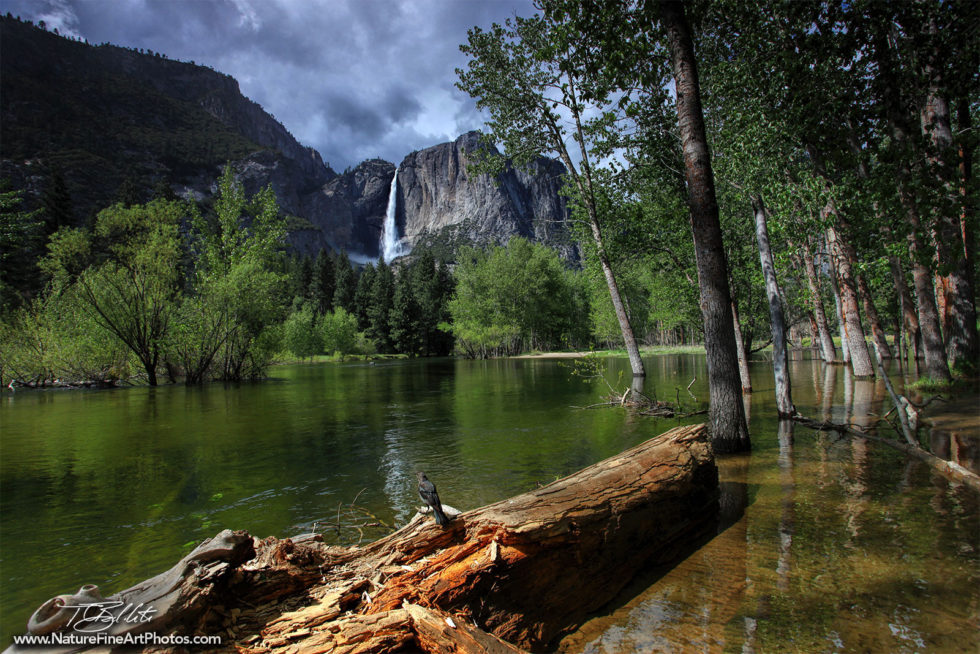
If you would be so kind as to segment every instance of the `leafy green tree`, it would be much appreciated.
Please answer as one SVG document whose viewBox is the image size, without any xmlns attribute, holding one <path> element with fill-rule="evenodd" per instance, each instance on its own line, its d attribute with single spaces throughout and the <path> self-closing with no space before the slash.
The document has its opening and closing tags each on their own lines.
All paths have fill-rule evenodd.
<svg viewBox="0 0 980 654">
<path fill-rule="evenodd" d="M 94 236 L 105 243 L 107 259 L 84 268 L 73 281 L 74 289 L 99 326 L 113 334 L 129 348 L 141 363 L 149 385 L 157 385 L 157 369 L 161 361 L 177 306 L 179 287 L 178 265 L 180 260 L 178 227 L 189 211 L 184 203 L 156 200 L 142 206 L 125 207 L 117 205 L 98 213 Z M 84 252 L 87 235 L 80 229 L 63 230 L 51 243 L 45 267 L 54 273 L 59 283 L 72 283 L 72 274 L 79 264 L 79 251 Z"/>
<path fill-rule="evenodd" d="M 602 157 L 601 147 L 596 143 L 596 135 L 606 133 L 600 128 L 613 120 L 618 99 L 613 97 L 607 76 L 593 74 L 596 69 L 588 64 L 593 52 L 582 45 L 586 36 L 574 23 L 563 20 L 558 14 L 546 12 L 544 16 L 518 17 L 484 31 L 477 27 L 468 31 L 468 42 L 460 48 L 470 58 L 467 70 L 457 70 L 459 87 L 477 99 L 477 106 L 490 112 L 489 127 L 492 133 L 485 138 L 488 148 L 495 141 L 503 142 L 506 155 L 518 165 L 525 165 L 541 154 L 556 154 L 564 164 L 576 199 L 585 210 L 588 228 L 619 324 L 634 376 L 644 376 L 644 368 L 629 319 L 607 251 L 594 185 L 594 166 Z M 485 160 L 484 172 L 497 172 L 501 163 L 492 157 Z M 576 162 L 568 148 L 569 142 L 577 145 Z"/>
<path fill-rule="evenodd" d="M 324 350 L 324 341 L 318 322 L 317 317 L 311 307 L 307 306 L 299 311 L 292 313 L 286 320 L 283 326 L 283 345 L 294 355 L 301 358 L 312 357 Z"/>
<path fill-rule="evenodd" d="M 320 320 L 320 326 L 323 348 L 328 354 L 348 354 L 357 352 L 368 354 L 373 351 L 373 347 L 366 338 L 358 329 L 356 317 L 339 306 L 333 311 L 325 313 Z"/>
<path fill-rule="evenodd" d="M 555 348 L 571 345 L 578 325 L 587 324 L 587 312 L 575 298 L 574 286 L 556 253 L 548 248 L 516 236 L 504 247 L 498 246 L 487 252 L 470 249 L 462 249 L 456 272 L 456 292 L 449 306 L 457 348 L 468 356 L 481 358 L 515 354 L 526 348 Z"/>
<path fill-rule="evenodd" d="M 112 384 L 117 380 L 129 377 L 129 350 L 115 335 L 101 327 L 94 319 L 92 313 L 73 287 L 63 287 L 56 283 L 47 294 L 36 298 L 0 323 L 0 380 L 5 385 L 13 378 L 22 383 L 41 386 L 54 383 Z"/>
<path fill-rule="evenodd" d="M 227 318 L 218 321 L 223 327 L 222 345 L 216 357 L 215 377 L 227 380 L 256 378 L 262 374 L 277 346 L 272 330 L 281 319 L 281 309 L 278 301 L 285 278 L 277 269 L 285 239 L 285 220 L 279 211 L 273 190 L 267 187 L 248 200 L 229 165 L 221 178 L 212 221 L 197 213 L 192 219 L 191 240 L 196 263 L 194 293 L 217 312 L 226 312 Z"/>
</svg>

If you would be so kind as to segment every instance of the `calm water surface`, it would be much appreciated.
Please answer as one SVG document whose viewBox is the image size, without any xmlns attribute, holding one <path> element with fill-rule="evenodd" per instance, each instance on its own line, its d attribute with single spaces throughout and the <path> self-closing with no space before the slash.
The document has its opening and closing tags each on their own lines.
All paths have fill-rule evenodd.
<svg viewBox="0 0 980 654">
<path fill-rule="evenodd" d="M 22 631 L 28 615 L 47 598 L 96 582 L 106 595 L 165 570 L 198 542 L 224 528 L 245 529 L 258 536 L 288 536 L 316 529 L 334 542 L 368 541 L 409 520 L 417 504 L 413 471 L 425 469 L 447 503 L 464 510 L 529 489 L 614 454 L 679 423 L 627 415 L 622 409 L 573 409 L 600 401 L 601 387 L 571 376 L 569 368 L 551 360 L 437 361 L 278 367 L 273 380 L 253 385 L 3 393 L 0 406 L 0 645 Z M 670 569 L 649 571 L 608 615 L 598 617 L 560 645 L 566 652 L 702 651 L 976 651 L 980 644 L 980 521 L 976 496 L 931 474 L 925 467 L 879 445 L 776 424 L 770 367 L 760 361 L 753 369 L 754 392 L 749 406 L 754 453 L 720 460 L 725 519 L 718 535 Z M 791 363 L 796 407 L 811 417 L 864 423 L 887 411 L 882 383 L 856 381 L 815 361 Z M 694 354 L 649 357 L 646 393 L 701 409 L 707 397 L 705 358 Z M 936 437 L 935 447 L 976 458 L 976 440 Z M 606 376 L 613 381 L 629 368 L 626 360 L 609 360 Z"/>
</svg>

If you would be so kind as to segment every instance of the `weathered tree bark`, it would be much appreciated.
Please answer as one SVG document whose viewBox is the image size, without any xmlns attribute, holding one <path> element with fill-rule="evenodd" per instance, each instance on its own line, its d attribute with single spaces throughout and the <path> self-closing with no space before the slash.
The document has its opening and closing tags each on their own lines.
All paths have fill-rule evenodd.
<svg viewBox="0 0 980 654">
<path fill-rule="evenodd" d="M 914 363 L 914 367 L 918 372 L 918 360 L 920 356 L 920 350 L 919 346 L 920 338 L 918 319 L 913 301 L 909 293 L 901 263 L 897 256 L 889 256 L 889 263 L 892 277 L 902 317 L 902 322 L 906 335 L 906 343 L 912 348 Z"/>
<path fill-rule="evenodd" d="M 858 272 L 856 278 L 858 290 L 872 333 L 872 337 L 876 350 L 881 357 L 888 358 L 892 357 L 891 349 L 887 342 L 887 337 L 883 327 L 878 313 L 867 281 L 863 273 Z"/>
<path fill-rule="evenodd" d="M 897 189 L 900 202 L 906 214 L 908 224 L 907 241 L 912 264 L 913 286 L 915 293 L 919 326 L 925 358 L 926 374 L 936 381 L 949 381 L 951 377 L 949 372 L 936 303 L 931 270 L 929 264 L 932 258 L 923 246 L 922 237 L 926 234 L 912 190 L 913 181 L 911 156 L 916 156 L 916 149 L 911 142 L 910 118 L 906 113 L 906 105 L 898 85 L 885 83 L 882 87 L 882 105 L 891 129 L 893 142 L 900 155 L 897 162 Z M 894 55 L 887 34 L 874 32 L 871 36 L 874 48 L 874 56 L 879 68 L 879 76 L 884 80 L 895 79 Z"/>
<path fill-rule="evenodd" d="M 956 369 L 973 370 L 980 355 L 976 325 L 977 316 L 973 296 L 972 272 L 966 262 L 966 242 L 970 223 L 952 214 L 953 209 L 940 204 L 934 211 L 932 234 L 936 248 L 938 266 L 937 279 L 941 291 L 937 298 L 950 365 Z M 940 93 L 937 68 L 929 63 L 925 69 L 930 78 L 929 94 L 920 115 L 922 133 L 930 140 L 934 150 L 930 157 L 934 165 L 950 170 L 958 167 L 952 164 L 953 139 L 949 104 Z M 956 193 L 949 181 L 940 176 L 939 183 L 949 197 L 954 197 Z"/>
<path fill-rule="evenodd" d="M 255 541 L 245 532 L 221 532 L 212 545 L 200 547 L 168 572 L 117 595 L 126 602 L 161 601 L 158 619 L 138 626 L 162 634 L 224 635 L 223 651 L 260 654 L 271 652 L 387 652 L 410 648 L 426 652 L 514 652 L 545 647 L 581 624 L 587 615 L 611 601 L 643 567 L 669 563 L 715 532 L 718 518 L 718 475 L 705 425 L 683 426 L 536 490 L 462 514 L 443 506 L 454 519 L 447 527 L 437 526 L 429 515 L 418 515 L 400 530 L 365 547 L 330 547 L 317 536 Z"/>
<path fill-rule="evenodd" d="M 842 355 L 841 359 L 844 364 L 849 364 L 851 359 L 849 345 L 846 333 L 844 317 L 842 311 L 842 304 L 839 290 L 838 275 L 836 269 L 836 261 L 834 257 L 831 257 L 832 278 L 831 285 L 835 302 L 835 310 L 841 344 L 841 351 Z"/>
<path fill-rule="evenodd" d="M 63 595 L 48 601 L 37 610 L 28 623 L 30 633 L 41 635 L 59 632 L 82 634 L 100 633 L 115 637 L 148 633 L 201 633 L 212 598 L 226 594 L 238 567 L 256 555 L 252 538 L 246 532 L 226 530 L 204 542 L 169 570 L 119 593 L 103 599 L 95 586 L 87 586 L 74 596 Z M 32 651 L 12 646 L 7 652 Z M 74 647 L 58 651 L 76 651 Z"/>
<path fill-rule="evenodd" d="M 757 196 L 752 199 L 756 236 L 769 306 L 773 346 L 773 363 L 777 411 L 779 418 L 787 418 L 793 416 L 796 412 L 792 399 L 788 367 L 788 357 L 786 345 L 786 329 L 782 306 L 782 299 L 777 280 L 768 234 L 766 210 L 761 196 Z"/>
<path fill-rule="evenodd" d="M 814 354 L 821 354 L 821 348 L 818 325 L 816 320 L 812 311 L 807 311 L 807 319 L 809 324 L 811 341 L 810 347 Z"/>
<path fill-rule="evenodd" d="M 698 273 L 709 379 L 709 418 L 715 450 L 721 452 L 747 451 L 751 446 L 741 399 L 741 389 L 732 316 L 727 264 L 723 243 L 709 150 L 707 143 L 693 42 L 683 2 L 676 0 L 659 0 L 658 5 L 668 41 L 675 83 L 678 124 L 683 148 L 690 214 Z"/>
<path fill-rule="evenodd" d="M 862 325 L 853 265 L 855 260 L 853 249 L 846 243 L 836 227 L 830 225 L 827 229 L 827 240 L 828 248 L 835 259 L 843 320 L 844 333 L 847 339 L 852 371 L 855 377 L 866 377 L 875 376 Z"/>
<path fill-rule="evenodd" d="M 823 361 L 827 363 L 833 363 L 836 359 L 836 350 L 829 329 L 820 291 L 818 278 L 814 262 L 814 257 L 808 238 L 804 237 L 801 241 L 803 264 L 811 299 L 811 304 L 819 335 L 820 345 Z"/>
<path fill-rule="evenodd" d="M 936 248 L 939 280 L 942 290 L 942 328 L 950 364 L 954 368 L 972 372 L 976 366 L 980 355 L 973 290 L 972 269 L 968 264 L 967 252 L 969 223 L 962 211 L 958 217 L 954 208 L 963 208 L 956 202 L 940 202 L 933 207 L 933 222 L 932 233 Z M 924 60 L 924 70 L 928 85 L 926 101 L 920 112 L 921 131 L 933 147 L 928 157 L 937 173 L 937 181 L 944 197 L 955 198 L 959 194 L 952 181 L 968 162 L 963 156 L 968 148 L 962 148 L 959 153 L 954 152 L 951 113 L 947 98 L 942 94 L 944 61 L 938 48 L 933 48 Z M 939 31 L 934 18 L 930 18 L 926 30 L 934 36 Z M 969 110 L 959 117 L 969 121 Z"/>
<path fill-rule="evenodd" d="M 733 323 L 737 352 L 739 371 L 743 393 L 751 393 L 752 389 L 746 349 L 737 308 L 737 303 L 733 300 L 731 304 Z"/>
<path fill-rule="evenodd" d="M 926 375 L 937 381 L 949 381 L 951 377 L 947 363 L 945 347 L 941 332 L 931 270 L 922 262 L 922 258 L 927 256 L 917 233 L 921 228 L 917 210 L 907 193 L 900 191 L 911 228 L 907 237 L 912 261 L 912 269 L 913 283 L 916 299 L 917 315 L 925 361 Z"/>
</svg>

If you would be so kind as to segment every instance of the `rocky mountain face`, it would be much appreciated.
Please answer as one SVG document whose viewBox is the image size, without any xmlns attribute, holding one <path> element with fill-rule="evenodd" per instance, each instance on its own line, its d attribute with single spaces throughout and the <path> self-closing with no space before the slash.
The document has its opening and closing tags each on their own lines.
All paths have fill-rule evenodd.
<svg viewBox="0 0 980 654">
<path fill-rule="evenodd" d="M 206 194 L 222 163 L 239 160 L 245 168 L 267 168 L 286 199 L 300 196 L 336 177 L 313 150 L 300 145 L 281 124 L 241 93 L 236 80 L 205 67 L 168 59 L 162 54 L 137 51 L 105 44 L 97 46 L 65 38 L 13 18 L 0 18 L 0 174 L 35 198 L 41 195 L 54 170 L 63 174 L 74 204 L 76 219 L 81 224 L 94 212 L 114 202 L 124 181 L 148 191 L 163 182 L 175 188 Z"/>
<path fill-rule="evenodd" d="M 565 199 L 559 194 L 565 169 L 558 161 L 540 158 L 525 170 L 509 167 L 494 179 L 485 174 L 471 176 L 467 169 L 480 146 L 478 132 L 470 132 L 449 143 L 445 143 L 410 154 L 402 162 L 398 169 L 399 180 L 397 218 L 400 233 L 411 246 L 450 233 L 453 238 L 478 244 L 504 243 L 516 235 L 556 247 L 566 259 L 578 258 L 567 228 L 567 210 Z"/>
<path fill-rule="evenodd" d="M 75 222 L 82 225 L 92 214 L 120 199 L 119 192 L 126 184 L 142 189 L 144 201 L 164 185 L 185 198 L 206 202 L 215 191 L 221 168 L 228 161 L 249 195 L 271 184 L 282 210 L 289 215 L 289 244 L 294 251 L 313 255 L 322 248 L 347 250 L 354 258 L 377 259 L 395 164 L 371 159 L 340 175 L 329 168 L 315 151 L 300 144 L 280 123 L 241 93 L 236 80 L 205 67 L 167 59 L 165 55 L 67 39 L 16 19 L 0 16 L 0 173 L 36 207 L 55 171 L 64 177 L 75 208 Z M 477 132 L 408 155 L 398 167 L 397 225 L 406 245 L 442 245 L 451 249 L 463 243 L 504 243 L 516 234 L 552 245 L 570 259 L 577 258 L 566 228 L 567 208 L 558 192 L 564 168 L 554 160 L 540 159 L 527 170 L 508 169 L 494 180 L 485 175 L 469 176 L 467 166 L 479 141 Z"/>
</svg>

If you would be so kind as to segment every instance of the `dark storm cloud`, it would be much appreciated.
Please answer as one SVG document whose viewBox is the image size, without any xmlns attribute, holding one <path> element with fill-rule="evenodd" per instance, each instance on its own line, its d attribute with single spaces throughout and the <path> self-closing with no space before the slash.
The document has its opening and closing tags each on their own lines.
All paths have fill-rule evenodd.
<svg viewBox="0 0 980 654">
<path fill-rule="evenodd" d="M 91 43 L 108 42 L 165 53 L 169 57 L 203 64 L 237 78 L 244 94 L 263 106 L 305 145 L 314 146 L 336 170 L 376 156 L 398 163 L 408 152 L 454 138 L 461 132 L 481 127 L 482 119 L 472 100 L 454 88 L 455 68 L 466 66 L 458 47 L 472 26 L 501 22 L 516 13 L 526 15 L 534 10 L 526 0 L 0 0 L 1 10 L 34 20 L 45 20 L 49 27 L 87 39 Z"/>
</svg>

